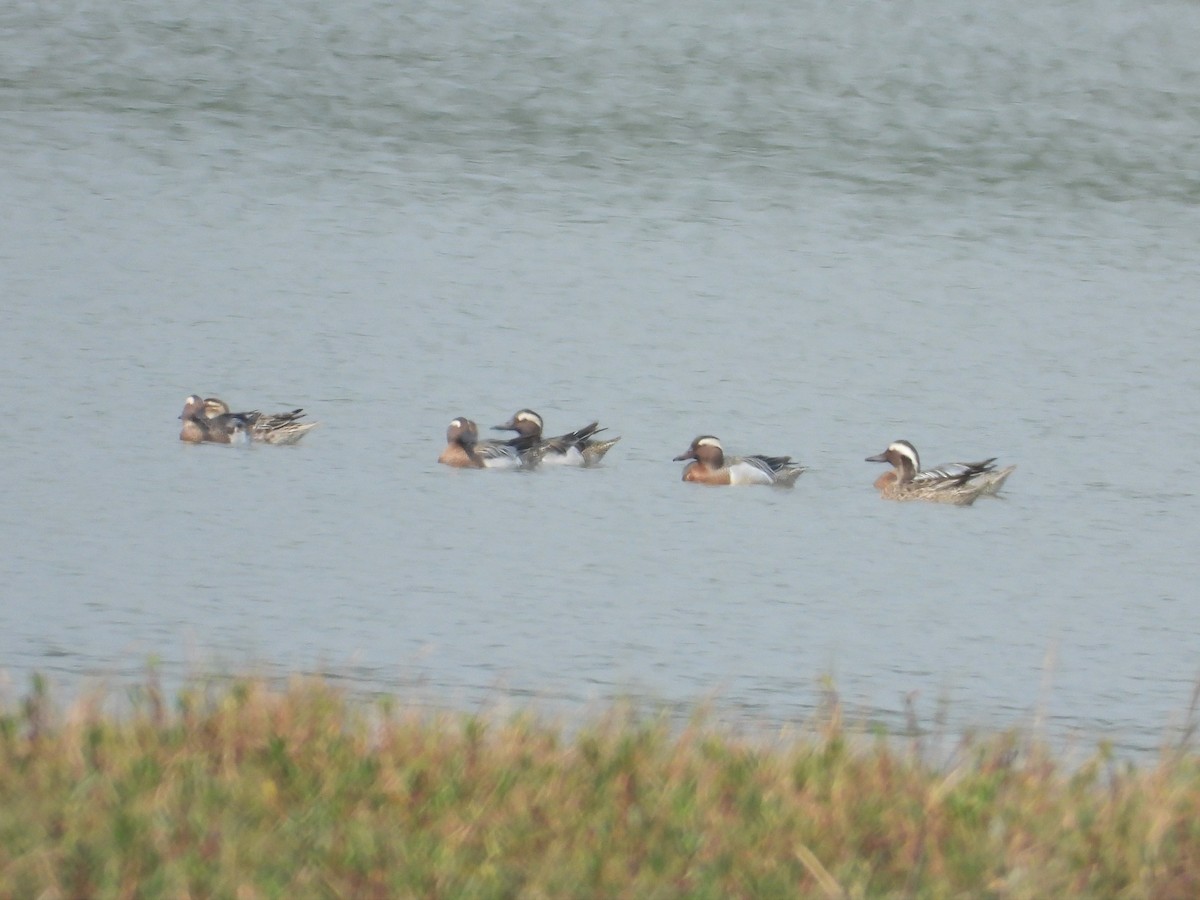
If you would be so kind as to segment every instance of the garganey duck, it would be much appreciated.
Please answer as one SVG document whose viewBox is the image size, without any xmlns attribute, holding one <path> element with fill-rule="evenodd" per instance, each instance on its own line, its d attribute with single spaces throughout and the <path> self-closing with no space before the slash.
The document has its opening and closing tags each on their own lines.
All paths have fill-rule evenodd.
<svg viewBox="0 0 1200 900">
<path fill-rule="evenodd" d="M 922 470 L 917 450 L 909 441 L 899 440 L 891 443 L 882 453 L 866 458 L 866 461 L 890 463 L 894 467 L 873 482 L 883 498 L 900 501 L 921 500 L 967 506 L 981 496 L 995 494 L 1015 469 L 1015 465 L 996 470 L 994 458 L 971 463 L 951 463 L 927 470 Z"/>
<path fill-rule="evenodd" d="M 537 448 L 541 455 L 541 464 L 590 467 L 599 463 L 603 457 L 621 438 L 594 440 L 595 435 L 604 430 L 595 421 L 574 432 L 550 438 L 543 438 L 543 421 L 540 415 L 528 408 L 517 411 L 505 424 L 494 426 L 494 430 L 514 431 L 519 436 L 510 442 L 522 448 Z"/>
<path fill-rule="evenodd" d="M 197 395 L 191 395 L 185 399 L 185 405 L 179 418 L 183 423 L 179 437 L 181 441 L 193 443 L 249 444 L 251 440 L 251 424 L 243 414 L 224 413 L 212 416 L 206 415 L 205 400 Z"/>
<path fill-rule="evenodd" d="M 538 447 L 524 448 L 516 446 L 514 442 L 507 442 L 495 440 L 479 440 L 476 422 L 464 417 L 453 419 L 447 429 L 447 445 L 438 459 L 439 463 L 458 468 L 480 468 L 511 469 L 536 467 L 539 459 Z"/>
<path fill-rule="evenodd" d="M 707 484 L 722 485 L 760 484 L 791 487 L 802 472 L 806 470 L 804 466 L 792 462 L 789 456 L 775 457 L 756 455 L 726 457 L 719 439 L 710 435 L 703 435 L 694 439 L 687 451 L 673 459 L 677 461 L 692 460 L 684 469 L 682 480 Z"/>
<path fill-rule="evenodd" d="M 287 412 L 267 414 L 255 410 L 233 414 L 242 417 L 249 425 L 250 438 L 254 441 L 280 445 L 296 444 L 308 431 L 318 426 L 317 422 L 300 422 L 305 415 L 303 409 L 298 408 Z M 213 419 L 225 415 L 231 415 L 229 405 L 217 398 L 205 398 L 204 403 L 204 415 L 208 418 Z"/>
</svg>

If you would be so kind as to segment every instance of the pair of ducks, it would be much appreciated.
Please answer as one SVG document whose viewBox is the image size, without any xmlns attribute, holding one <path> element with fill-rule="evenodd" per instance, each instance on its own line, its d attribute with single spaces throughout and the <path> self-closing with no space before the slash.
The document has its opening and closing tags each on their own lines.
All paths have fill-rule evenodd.
<svg viewBox="0 0 1200 900">
<path fill-rule="evenodd" d="M 598 439 L 594 436 L 605 430 L 595 421 L 578 430 L 552 438 L 543 437 L 544 423 L 540 415 L 528 408 L 517 411 L 505 424 L 493 426 L 494 430 L 513 431 L 517 436 L 508 440 L 480 439 L 477 424 L 464 416 L 454 419 L 447 428 L 447 445 L 438 459 L 439 463 L 458 468 L 531 469 L 543 464 L 588 467 L 595 466 L 620 438 Z"/>
<path fill-rule="evenodd" d="M 996 471 L 994 458 L 972 463 L 950 463 L 928 470 L 922 470 L 918 453 L 911 443 L 902 440 L 891 443 L 882 453 L 866 458 L 866 462 L 889 462 L 893 468 L 876 479 L 874 485 L 883 498 L 900 501 L 920 500 L 969 506 L 980 496 L 996 494 L 1016 466 Z M 805 468 L 786 457 L 753 456 L 725 457 L 720 441 L 711 435 L 696 437 L 688 451 L 674 460 L 694 460 L 684 469 L 683 480 L 709 484 L 766 484 L 790 488 Z"/>
<path fill-rule="evenodd" d="M 191 395 L 185 399 L 183 411 L 179 417 L 183 423 L 179 438 L 182 442 L 198 443 L 247 444 L 253 441 L 279 445 L 294 444 L 319 423 L 299 421 L 306 415 L 300 408 L 281 413 L 265 414 L 256 410 L 232 414 L 228 405 L 218 398 L 202 398 L 198 395 Z"/>
<path fill-rule="evenodd" d="M 477 423 L 464 417 L 453 419 L 447 430 L 447 445 L 437 462 L 459 468 L 533 468 L 546 462 L 585 466 L 595 465 L 619 438 L 603 441 L 592 439 L 600 429 L 595 422 L 578 431 L 550 439 L 542 438 L 543 419 L 530 409 L 518 411 L 508 422 L 495 429 L 517 431 L 518 437 L 508 441 L 479 439 Z M 949 463 L 930 470 L 922 470 L 918 453 L 912 444 L 901 439 L 866 461 L 891 463 L 892 468 L 873 483 L 883 498 L 900 501 L 921 500 L 967 506 L 981 496 L 996 494 L 1016 466 L 996 470 L 994 457 L 974 463 Z M 683 471 L 683 481 L 717 485 L 760 484 L 791 488 L 806 468 L 787 456 L 726 456 L 719 438 L 712 435 L 700 435 L 674 461 L 690 461 Z"/>
<path fill-rule="evenodd" d="M 997 470 L 994 458 L 971 463 L 951 463 L 922 471 L 918 451 L 909 441 L 900 440 L 891 443 L 882 453 L 866 458 L 866 462 L 889 462 L 893 468 L 876 479 L 874 485 L 884 499 L 900 501 L 920 500 L 966 506 L 981 496 L 996 494 L 1016 467 L 1012 466 Z M 790 488 L 805 468 L 786 457 L 753 456 L 725 457 L 720 440 L 710 435 L 696 437 L 687 451 L 674 460 L 692 460 L 684 470 L 682 480 L 710 484 L 764 484 Z"/>
</svg>

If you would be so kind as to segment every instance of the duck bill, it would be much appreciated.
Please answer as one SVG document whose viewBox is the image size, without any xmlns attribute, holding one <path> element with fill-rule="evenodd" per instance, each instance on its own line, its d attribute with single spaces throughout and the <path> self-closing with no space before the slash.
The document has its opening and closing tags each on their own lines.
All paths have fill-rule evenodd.
<svg viewBox="0 0 1200 900">
<path fill-rule="evenodd" d="M 673 461 L 681 461 L 696 458 L 694 451 L 690 450 L 684 453 L 673 458 Z"/>
<path fill-rule="evenodd" d="M 878 462 L 885 463 L 889 461 L 886 455 L 886 451 L 879 454 L 865 458 L 865 461 L 872 462 Z"/>
<path fill-rule="evenodd" d="M 517 429 L 516 423 L 512 420 L 508 422 L 500 425 L 492 426 L 492 430 L 509 431 L 516 431 Z"/>
</svg>

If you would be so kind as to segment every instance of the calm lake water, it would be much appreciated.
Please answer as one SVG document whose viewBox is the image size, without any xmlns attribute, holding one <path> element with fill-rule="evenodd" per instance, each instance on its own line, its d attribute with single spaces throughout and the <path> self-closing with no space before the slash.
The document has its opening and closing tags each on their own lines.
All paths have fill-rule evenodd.
<svg viewBox="0 0 1200 900">
<path fill-rule="evenodd" d="M 1131 754 L 1155 749 L 1184 716 L 1200 667 L 1200 506 L 1189 468 L 1200 437 L 1197 282 L 1200 200 L 1200 6 L 1192 2 L 1010 5 L 924 2 L 603 3 L 182 2 L 25 0 L 0 10 L 0 373 L 5 500 L 0 507 L 0 664 L 11 700 L 41 671 L 67 696 L 87 683 L 134 684 L 152 660 L 170 682 L 208 671 L 325 672 L 357 689 L 459 708 L 515 703 L 572 715 L 625 695 L 685 707 L 708 700 L 735 719 L 773 728 L 811 715 L 828 675 L 856 713 L 898 727 L 910 695 L 924 725 L 942 713 L 953 730 L 1044 723 L 1085 748 L 1104 738 Z M 435 465 L 449 419 L 464 414 L 492 426 L 528 405 L 558 434 L 597 418 L 623 438 L 598 471 L 458 472 Z M 1003 498 L 964 509 L 880 501 L 866 457 L 900 437 L 915 442 L 927 464 L 992 456 L 1019 466 Z M 176 440 L 182 398 L 193 391 L 268 411 L 303 406 L 324 425 L 294 448 L 186 446 Z M 673 458 L 699 433 L 717 433 L 730 451 L 793 455 L 812 467 L 792 491 L 685 486 Z"/>
</svg>

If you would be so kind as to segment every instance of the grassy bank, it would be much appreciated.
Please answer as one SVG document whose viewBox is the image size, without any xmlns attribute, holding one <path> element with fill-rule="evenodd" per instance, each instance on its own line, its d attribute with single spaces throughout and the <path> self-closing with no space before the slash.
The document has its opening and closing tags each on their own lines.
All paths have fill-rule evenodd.
<svg viewBox="0 0 1200 900">
<path fill-rule="evenodd" d="M 284 690 L 249 680 L 224 687 L 187 690 L 168 705 L 151 684 L 119 715 L 106 714 L 98 700 L 57 713 L 39 689 L 0 717 L 0 896 L 29 898 L 180 897 L 381 897 L 1102 897 L 1200 897 L 1200 760 L 1192 753 L 1168 753 L 1153 767 L 1117 766 L 1099 752 L 1089 763 L 1067 767 L 1010 734 L 964 744 L 951 760 L 930 761 L 894 742 L 849 733 L 832 707 L 808 734 L 771 741 L 742 739 L 702 722 L 683 729 L 616 713 L 567 733 L 529 718 L 429 715 L 348 700 L 324 683 L 298 680 Z"/>
</svg>

